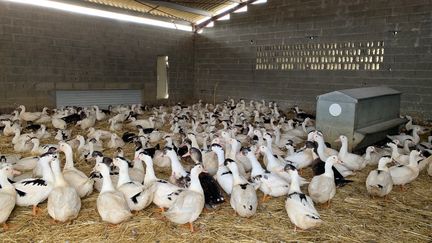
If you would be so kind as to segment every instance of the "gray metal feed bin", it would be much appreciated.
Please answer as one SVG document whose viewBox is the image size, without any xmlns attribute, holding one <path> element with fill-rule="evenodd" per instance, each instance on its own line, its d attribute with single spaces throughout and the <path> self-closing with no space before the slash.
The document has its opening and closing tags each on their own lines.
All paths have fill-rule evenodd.
<svg viewBox="0 0 432 243">
<path fill-rule="evenodd" d="M 340 143 L 334 141 L 342 134 L 348 137 L 349 145 L 348 149 L 351 151 L 360 149 L 384 139 L 388 133 L 397 133 L 399 126 L 406 121 L 399 117 L 401 92 L 388 87 L 367 87 L 365 88 L 347 89 L 324 94 L 317 97 L 316 124 L 317 129 L 323 132 L 326 140 L 335 148 L 340 148 Z"/>
</svg>

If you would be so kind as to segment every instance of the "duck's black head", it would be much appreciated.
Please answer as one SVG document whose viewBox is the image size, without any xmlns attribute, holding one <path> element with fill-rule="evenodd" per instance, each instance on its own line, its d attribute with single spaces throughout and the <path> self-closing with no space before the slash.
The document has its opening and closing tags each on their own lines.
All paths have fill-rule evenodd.
<svg viewBox="0 0 432 243">
<path fill-rule="evenodd" d="M 202 154 L 200 150 L 194 147 L 193 147 L 189 149 L 190 156 L 195 163 L 202 163 Z"/>
<path fill-rule="evenodd" d="M 145 150 L 141 150 L 143 151 L 138 154 L 143 154 L 151 157 L 150 153 L 148 152 L 150 151 Z"/>
<path fill-rule="evenodd" d="M 228 166 L 229 163 L 234 163 L 235 161 L 229 158 L 227 158 L 226 160 L 225 158 L 224 165 L 227 166 Z"/>
<path fill-rule="evenodd" d="M 317 147 L 317 143 L 313 141 L 306 141 L 305 146 L 307 148 L 315 149 Z"/>
<path fill-rule="evenodd" d="M 113 160 L 111 158 L 107 157 L 103 157 L 102 163 L 103 163 L 109 167 L 110 168 L 111 168 Z"/>
<path fill-rule="evenodd" d="M 103 156 L 102 152 L 98 151 L 94 151 L 91 156 L 94 158 L 97 157 L 103 157 Z"/>
<path fill-rule="evenodd" d="M 243 147 L 241 150 L 242 154 L 245 155 L 246 155 L 251 152 L 251 151 L 250 147 Z"/>
<path fill-rule="evenodd" d="M 217 147 L 222 149 L 222 146 L 220 144 L 214 143 L 210 146 L 213 147 Z"/>
<path fill-rule="evenodd" d="M 287 171 L 296 171 L 297 170 L 295 166 L 290 163 L 289 163 L 285 165 L 284 170 Z"/>
</svg>

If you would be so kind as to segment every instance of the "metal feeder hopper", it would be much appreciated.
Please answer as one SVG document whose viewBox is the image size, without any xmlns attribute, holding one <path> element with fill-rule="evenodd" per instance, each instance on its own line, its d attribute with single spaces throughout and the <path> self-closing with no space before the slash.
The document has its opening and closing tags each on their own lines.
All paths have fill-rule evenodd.
<svg viewBox="0 0 432 243">
<path fill-rule="evenodd" d="M 401 92 L 388 87 L 367 87 L 361 88 L 341 90 L 319 95 L 317 98 L 316 123 L 317 129 L 323 132 L 326 140 L 334 147 L 340 147 L 339 143 L 333 142 L 342 134 L 347 136 L 349 143 L 348 149 L 351 151 L 360 149 L 382 140 L 385 139 L 387 134 L 398 133 L 398 127 L 406 121 L 399 117 Z"/>
</svg>

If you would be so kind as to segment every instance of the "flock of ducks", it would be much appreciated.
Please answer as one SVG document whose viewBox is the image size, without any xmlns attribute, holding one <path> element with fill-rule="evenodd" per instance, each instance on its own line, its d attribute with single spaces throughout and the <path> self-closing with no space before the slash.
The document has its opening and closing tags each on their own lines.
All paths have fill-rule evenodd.
<svg viewBox="0 0 432 243">
<path fill-rule="evenodd" d="M 166 218 L 177 224 L 190 224 L 190 230 L 194 232 L 193 223 L 205 208 L 213 208 L 225 201 L 228 195 L 230 204 L 236 214 L 242 217 L 251 217 L 256 213 L 259 202 L 256 191 L 260 190 L 264 194 L 261 204 L 273 197 L 286 197 L 285 207 L 289 218 L 295 227 L 303 230 L 319 226 L 323 222 L 314 204 L 330 204 L 339 187 L 352 182 L 348 177 L 355 177 L 357 171 L 363 170 L 368 165 L 378 166 L 376 170 L 370 171 L 365 183 L 367 192 L 374 197 L 386 197 L 395 185 L 403 187 L 416 179 L 420 172 L 426 168 L 432 177 L 431 148 L 432 135 L 428 137 L 428 141 L 421 141 L 419 134 L 427 132 L 425 127 L 414 125 L 411 116 L 405 127 L 406 133 L 390 136 L 385 147 L 370 146 L 362 156 L 348 151 L 348 138 L 342 134 L 338 140 L 341 144 L 340 151 L 331 148 L 320 131 L 315 130 L 313 116 L 302 111 L 297 107 L 292 110 L 294 119 L 288 119 L 275 102 L 240 101 L 236 102 L 232 99 L 221 104 L 212 105 L 199 102 L 190 106 L 156 107 L 151 108 L 138 105 L 110 107 L 107 111 L 96 107 L 68 107 L 49 111 L 46 107 L 40 112 L 28 112 L 23 105 L 11 114 L 1 115 L 2 135 L 7 138 L 15 153 L 1 155 L 0 173 L 0 223 L 7 229 L 6 222 L 15 207 L 32 207 L 34 216 L 40 213 L 39 204 L 47 200 L 47 212 L 55 221 L 64 222 L 78 218 L 81 207 L 81 199 L 99 191 L 96 207 L 101 219 L 111 224 L 118 224 L 133 217 L 133 213 L 144 209 L 153 203 L 158 207 Z M 93 165 L 92 174 L 86 174 L 74 165 L 78 159 Z M 157 178 L 154 167 L 172 169 L 169 178 Z M 314 177 L 309 181 L 302 177 L 302 171 L 308 168 L 312 169 Z M 125 155 L 123 149 L 128 143 L 135 146 L 134 154 Z M 105 154 L 107 149 L 115 149 L 115 156 L 110 157 Z M 52 137 L 59 142 L 47 144 L 41 142 Z M 96 129 L 94 125 L 106 125 L 110 130 Z M 307 195 L 300 188 L 307 185 Z"/>
</svg>

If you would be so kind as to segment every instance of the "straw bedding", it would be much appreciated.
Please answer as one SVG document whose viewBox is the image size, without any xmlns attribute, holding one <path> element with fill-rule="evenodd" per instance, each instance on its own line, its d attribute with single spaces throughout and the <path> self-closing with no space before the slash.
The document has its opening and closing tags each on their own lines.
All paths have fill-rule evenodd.
<svg viewBox="0 0 432 243">
<path fill-rule="evenodd" d="M 285 210 L 285 197 L 274 198 L 264 203 L 260 202 L 256 215 L 249 219 L 241 218 L 235 215 L 229 204 L 229 199 L 216 209 L 204 210 L 200 217 L 194 224 L 197 229 L 197 233 L 190 233 L 188 227 L 173 224 L 162 217 L 154 205 L 134 215 L 132 219 L 117 226 L 113 226 L 101 221 L 96 209 L 97 192 L 82 200 L 82 207 L 78 218 L 72 222 L 62 224 L 53 222 L 46 211 L 46 202 L 39 205 L 43 210 L 42 214 L 36 217 L 31 216 L 31 208 L 16 207 L 8 221 L 11 227 L 8 231 L 0 231 L 0 241 L 5 242 L 124 242 L 128 241 L 149 242 L 197 242 L 254 242 L 258 241 L 273 242 L 286 242 L 290 241 L 303 242 L 328 241 L 335 242 L 432 242 L 432 199 L 431 180 L 426 171 L 421 172 L 419 177 L 402 192 L 396 186 L 387 200 L 381 199 L 372 199 L 366 194 L 365 181 L 369 171 L 376 168 L 367 167 L 352 178 L 354 182 L 338 189 L 330 208 L 316 206 L 324 222 L 321 227 L 312 230 L 295 232 Z M 0 137 L 0 151 L 4 154 L 13 153 L 10 138 Z M 76 167 L 89 174 L 95 162 L 75 161 Z M 168 168 L 163 170 L 155 168 L 159 177 L 167 178 L 170 172 Z M 124 151 L 127 157 L 133 156 L 133 145 L 128 144 Z M 303 176 L 310 179 L 312 175 L 310 169 L 304 172 Z M 114 154 L 114 150 L 108 150 L 103 153 L 109 157 Z M 56 141 L 52 138 L 42 142 L 52 143 Z M 104 125 L 98 124 L 97 128 L 109 129 Z M 262 198 L 262 193 L 258 191 L 258 196 Z M 308 188 L 301 188 L 306 193 Z"/>
</svg>

